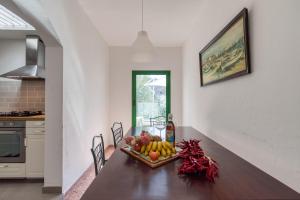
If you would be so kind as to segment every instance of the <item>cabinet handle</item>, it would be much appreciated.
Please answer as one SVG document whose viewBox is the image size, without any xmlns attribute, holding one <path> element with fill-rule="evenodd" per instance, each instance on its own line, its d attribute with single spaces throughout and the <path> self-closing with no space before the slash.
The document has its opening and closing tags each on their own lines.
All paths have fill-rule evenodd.
<svg viewBox="0 0 300 200">
<path fill-rule="evenodd" d="M 7 165 L 0 165 L 0 168 L 7 168 L 9 166 Z"/>
<path fill-rule="evenodd" d="M 27 147 L 27 138 L 24 138 L 24 147 Z"/>
</svg>

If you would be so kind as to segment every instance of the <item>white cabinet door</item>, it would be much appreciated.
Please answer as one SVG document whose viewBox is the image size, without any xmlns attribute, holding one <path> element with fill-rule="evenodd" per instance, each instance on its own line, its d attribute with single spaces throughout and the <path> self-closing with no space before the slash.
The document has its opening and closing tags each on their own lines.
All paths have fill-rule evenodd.
<svg viewBox="0 0 300 200">
<path fill-rule="evenodd" d="M 26 151 L 26 177 L 29 178 L 42 178 L 44 175 L 44 135 L 27 135 L 26 140 L 27 138 Z"/>
<path fill-rule="evenodd" d="M 25 172 L 25 164 L 23 163 L 0 163 L 0 179 L 4 178 L 22 178 L 26 177 Z"/>
<path fill-rule="evenodd" d="M 45 126 L 45 121 L 26 121 L 26 128 L 44 128 Z"/>
<path fill-rule="evenodd" d="M 45 128 L 26 128 L 26 135 L 44 135 L 45 133 Z"/>
</svg>

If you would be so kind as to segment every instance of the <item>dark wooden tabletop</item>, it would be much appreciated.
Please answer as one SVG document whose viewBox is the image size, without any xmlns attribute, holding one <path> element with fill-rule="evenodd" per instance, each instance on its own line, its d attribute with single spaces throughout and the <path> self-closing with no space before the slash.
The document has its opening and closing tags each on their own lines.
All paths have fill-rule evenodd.
<svg viewBox="0 0 300 200">
<path fill-rule="evenodd" d="M 176 132 L 176 140 L 186 139 L 187 140 L 192 138 L 201 140 L 201 146 L 207 154 L 218 162 L 219 166 L 219 176 L 214 183 L 208 182 L 202 178 L 196 177 L 181 177 L 177 175 L 177 169 L 181 162 L 180 160 L 175 161 L 158 168 L 152 169 L 117 149 L 90 186 L 84 194 L 81 200 L 179 200 L 201 200 L 218 199 L 222 200 L 227 199 L 300 199 L 300 195 L 296 192 L 267 174 L 257 168 L 228 150 L 211 140 L 193 128 L 187 127 L 177 127 Z M 137 135 L 141 130 L 132 129 L 127 134 Z"/>
</svg>

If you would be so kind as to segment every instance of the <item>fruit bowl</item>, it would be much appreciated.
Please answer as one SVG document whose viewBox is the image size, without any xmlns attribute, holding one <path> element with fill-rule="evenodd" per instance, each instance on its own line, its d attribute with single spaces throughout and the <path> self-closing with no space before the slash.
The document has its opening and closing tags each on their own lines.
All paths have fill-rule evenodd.
<svg viewBox="0 0 300 200">
<path fill-rule="evenodd" d="M 178 153 L 177 152 L 181 149 L 175 147 L 170 143 L 166 141 L 162 141 L 161 137 L 156 135 L 152 135 L 148 132 L 143 130 L 139 136 L 127 136 L 125 139 L 126 145 L 120 149 L 124 152 L 145 163 L 151 167 L 156 167 L 169 162 L 177 158 L 178 157 Z"/>
<path fill-rule="evenodd" d="M 159 156 L 157 160 L 152 160 L 149 156 L 145 156 L 144 154 L 134 150 L 131 146 L 127 145 L 123 147 L 121 148 L 123 148 L 127 151 L 129 151 L 133 153 L 137 156 L 138 156 L 143 159 L 148 161 L 149 162 L 153 163 L 157 163 L 168 160 L 175 158 L 177 158 L 178 153 L 180 150 L 180 148 L 176 147 L 176 154 L 172 154 L 169 156 L 163 157 L 165 156 Z"/>
</svg>

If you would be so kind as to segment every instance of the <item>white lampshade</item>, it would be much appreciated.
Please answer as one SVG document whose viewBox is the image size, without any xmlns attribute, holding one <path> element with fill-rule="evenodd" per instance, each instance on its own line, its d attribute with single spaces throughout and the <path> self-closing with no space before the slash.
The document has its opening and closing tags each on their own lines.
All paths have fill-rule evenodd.
<svg viewBox="0 0 300 200">
<path fill-rule="evenodd" d="M 146 31 L 139 31 L 137 35 L 137 37 L 132 46 L 132 61 L 138 63 L 147 63 L 153 61 L 155 53 L 154 47 L 151 42 Z"/>
</svg>

